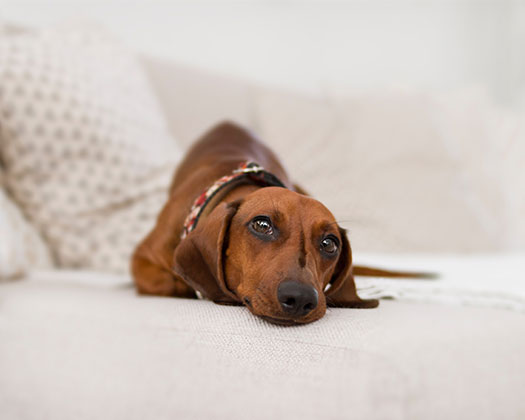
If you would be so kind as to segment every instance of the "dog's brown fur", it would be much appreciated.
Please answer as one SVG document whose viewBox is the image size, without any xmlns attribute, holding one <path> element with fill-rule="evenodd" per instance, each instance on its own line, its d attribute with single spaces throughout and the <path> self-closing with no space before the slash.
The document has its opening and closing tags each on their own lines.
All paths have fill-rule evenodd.
<svg viewBox="0 0 525 420">
<path fill-rule="evenodd" d="M 176 172 L 167 202 L 159 215 L 156 226 L 137 248 L 132 258 L 132 270 L 137 290 L 142 294 L 196 298 L 195 290 L 219 304 L 244 304 L 255 314 L 276 323 L 309 323 L 324 316 L 327 305 L 339 307 L 372 308 L 378 305 L 378 300 L 364 300 L 358 297 L 354 282 L 351 249 L 344 230 L 339 227 L 330 211 L 319 202 L 309 197 L 298 187 L 294 185 L 272 151 L 245 130 L 231 123 L 222 123 L 204 135 L 190 150 Z M 209 204 L 195 229 L 182 241 L 183 224 L 197 196 L 219 178 L 231 173 L 244 161 L 254 161 L 279 178 L 287 188 L 267 187 L 246 183 L 227 189 Z M 299 319 L 292 319 L 282 309 L 277 299 L 277 287 L 284 279 L 294 279 L 312 286 L 318 291 L 319 301 L 316 309 Z M 279 230 L 279 237 L 273 241 L 262 241 L 249 232 L 246 225 L 257 215 L 269 215 Z M 329 259 L 318 250 L 320 242 L 328 233 L 338 238 L 340 245 L 337 255 Z M 364 275 L 396 275 L 391 272 L 357 267 Z"/>
</svg>

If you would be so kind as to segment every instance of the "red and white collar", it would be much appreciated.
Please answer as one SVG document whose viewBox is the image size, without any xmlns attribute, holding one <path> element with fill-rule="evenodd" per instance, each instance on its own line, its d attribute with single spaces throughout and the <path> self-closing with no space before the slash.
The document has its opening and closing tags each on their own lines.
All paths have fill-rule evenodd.
<svg viewBox="0 0 525 420">
<path fill-rule="evenodd" d="M 180 239 L 184 239 L 196 226 L 200 216 L 213 197 L 221 190 L 228 185 L 242 178 L 247 178 L 264 187 L 275 186 L 286 188 L 284 184 L 274 175 L 269 172 L 265 171 L 263 167 L 254 162 L 242 162 L 238 168 L 234 170 L 231 174 L 223 176 L 201 194 L 194 202 L 189 214 L 185 219 L 183 232 Z"/>
</svg>

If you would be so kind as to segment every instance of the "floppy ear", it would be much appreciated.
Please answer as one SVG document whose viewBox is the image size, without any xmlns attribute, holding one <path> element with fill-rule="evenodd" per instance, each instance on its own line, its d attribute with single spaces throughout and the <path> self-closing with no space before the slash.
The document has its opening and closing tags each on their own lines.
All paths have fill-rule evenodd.
<svg viewBox="0 0 525 420">
<path fill-rule="evenodd" d="M 239 300 L 232 291 L 228 289 L 224 278 L 223 259 L 227 244 L 227 239 L 230 223 L 241 202 L 219 204 L 203 221 L 202 219 L 197 226 L 186 238 L 182 240 L 175 250 L 173 271 L 182 278 L 184 282 L 201 293 L 207 298 L 217 303 L 228 304 L 236 304 Z"/>
<path fill-rule="evenodd" d="M 373 308 L 379 306 L 379 301 L 375 299 L 367 300 L 358 297 L 352 271 L 352 257 L 350 245 L 345 230 L 340 228 L 340 232 L 342 240 L 342 249 L 334 273 L 330 282 L 330 287 L 325 294 L 328 306 L 337 307 L 360 308 Z"/>
</svg>

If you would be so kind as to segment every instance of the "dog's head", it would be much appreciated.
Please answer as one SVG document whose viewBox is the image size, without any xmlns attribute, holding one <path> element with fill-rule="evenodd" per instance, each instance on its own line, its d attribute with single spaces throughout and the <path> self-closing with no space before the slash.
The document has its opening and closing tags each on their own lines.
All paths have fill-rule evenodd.
<svg viewBox="0 0 525 420">
<path fill-rule="evenodd" d="M 338 293 L 337 306 L 358 306 L 362 302 L 357 296 L 351 270 L 351 250 L 345 231 L 339 227 L 330 211 L 318 201 L 284 188 L 270 187 L 257 190 L 247 195 L 243 200 L 219 205 L 180 243 L 175 252 L 175 272 L 194 288 L 216 303 L 227 303 L 242 302 L 256 315 L 274 323 L 283 324 L 297 324 L 315 321 L 324 315 L 330 295 Z M 351 293 L 340 293 L 347 288 Z"/>
</svg>

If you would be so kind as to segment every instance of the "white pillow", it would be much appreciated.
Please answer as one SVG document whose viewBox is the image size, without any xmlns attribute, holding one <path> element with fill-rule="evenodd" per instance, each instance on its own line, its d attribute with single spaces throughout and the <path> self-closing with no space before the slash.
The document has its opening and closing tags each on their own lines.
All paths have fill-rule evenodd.
<svg viewBox="0 0 525 420">
<path fill-rule="evenodd" d="M 0 47 L 0 121 L 2 141 L 0 151 L 4 163 L 7 188 L 28 217 L 40 230 L 50 245 L 59 265 L 65 267 L 80 267 L 121 272 L 127 271 L 130 255 L 135 245 L 152 227 L 159 211 L 166 199 L 167 190 L 180 153 L 174 139 L 169 135 L 165 122 L 140 66 L 130 52 L 103 30 L 95 26 L 70 26 L 65 25 L 47 29 L 22 32 L 3 38 Z"/>
<path fill-rule="evenodd" d="M 29 269 L 40 268 L 50 268 L 52 264 L 51 256 L 47 247 L 35 229 L 24 218 L 21 212 L 13 202 L 9 198 L 0 186 L 0 280 L 23 276 Z"/>
<path fill-rule="evenodd" d="M 481 252 L 511 250 L 525 246 L 524 230 L 525 152 L 524 131 L 517 118 L 500 112 L 479 92 L 467 91 L 439 96 L 405 91 L 394 91 L 350 97 L 310 97 L 298 94 L 261 90 L 256 96 L 257 130 L 261 137 L 277 151 L 289 168 L 293 177 L 333 212 L 342 225 L 348 228 L 355 250 L 371 252 Z"/>
</svg>

